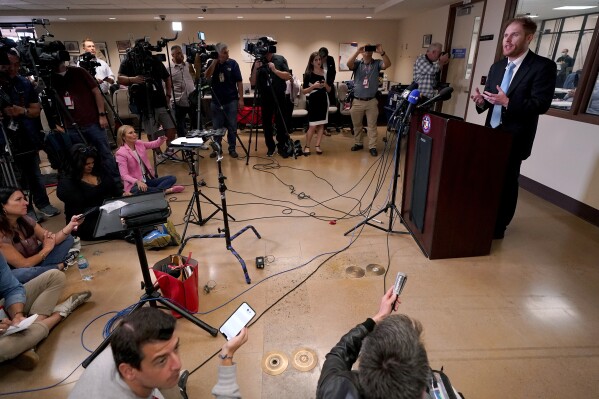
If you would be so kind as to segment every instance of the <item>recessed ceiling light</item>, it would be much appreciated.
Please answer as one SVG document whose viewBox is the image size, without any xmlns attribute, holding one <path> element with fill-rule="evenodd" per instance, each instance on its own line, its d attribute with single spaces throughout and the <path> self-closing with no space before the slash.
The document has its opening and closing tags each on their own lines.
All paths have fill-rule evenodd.
<svg viewBox="0 0 599 399">
<path fill-rule="evenodd" d="M 372 19 L 372 16 L 366 16 L 366 19 Z"/>
<path fill-rule="evenodd" d="M 66 19 L 68 18 L 60 17 L 57 19 L 64 21 L 68 20 Z"/>
<path fill-rule="evenodd" d="M 539 16 L 535 14 L 528 14 L 528 13 L 524 15 L 524 17 L 533 18 L 538 18 Z"/>
<path fill-rule="evenodd" d="M 329 19 L 333 17 L 330 16 L 329 15 L 325 16 L 325 18 Z"/>
<path fill-rule="evenodd" d="M 109 17 L 109 20 L 116 20 L 116 17 Z"/>
<path fill-rule="evenodd" d="M 291 16 L 286 16 L 283 18 L 287 19 L 291 19 Z"/>
<path fill-rule="evenodd" d="M 156 16 L 152 18 L 155 20 L 159 20 L 161 18 L 157 16 Z"/>
<path fill-rule="evenodd" d="M 197 19 L 204 19 L 204 17 L 202 16 L 198 16 Z"/>
<path fill-rule="evenodd" d="M 237 16 L 237 19 L 242 19 L 245 17 L 241 16 Z"/>
<path fill-rule="evenodd" d="M 561 6 L 563 7 L 552 8 L 555 10 L 584 10 L 598 7 L 596 6 Z"/>
</svg>

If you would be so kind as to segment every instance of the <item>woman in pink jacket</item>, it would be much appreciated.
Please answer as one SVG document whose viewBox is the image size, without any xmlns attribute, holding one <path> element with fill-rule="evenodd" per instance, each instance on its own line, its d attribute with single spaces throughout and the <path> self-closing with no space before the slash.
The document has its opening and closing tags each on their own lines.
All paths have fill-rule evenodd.
<svg viewBox="0 0 599 399">
<path fill-rule="evenodd" d="M 146 142 L 139 140 L 134 128 L 129 125 L 122 125 L 117 132 L 117 140 L 120 147 L 115 154 L 119 170 L 124 186 L 124 191 L 136 194 L 143 192 L 154 192 L 163 191 L 167 194 L 176 193 L 180 192 L 184 190 L 183 186 L 175 185 L 177 177 L 168 175 L 156 178 L 152 173 L 152 168 L 146 153 L 146 149 L 153 149 L 159 147 L 166 141 L 166 137 L 162 136 L 155 140 L 150 142 Z"/>
</svg>

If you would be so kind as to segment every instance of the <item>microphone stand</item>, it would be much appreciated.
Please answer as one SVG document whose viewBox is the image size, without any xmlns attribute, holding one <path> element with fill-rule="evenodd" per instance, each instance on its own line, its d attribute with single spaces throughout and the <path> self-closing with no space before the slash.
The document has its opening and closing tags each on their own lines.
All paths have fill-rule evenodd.
<svg viewBox="0 0 599 399">
<path fill-rule="evenodd" d="M 395 203 L 396 199 L 399 176 L 400 157 L 401 147 L 401 140 L 404 135 L 404 131 L 409 126 L 410 122 L 411 110 L 409 108 L 401 121 L 397 130 L 395 152 L 394 172 L 393 177 L 392 195 L 386 206 L 371 216 L 359 223 L 343 234 L 345 236 L 361 227 L 361 226 L 366 225 L 382 230 L 388 233 L 406 234 L 410 234 L 409 232 L 393 230 L 393 222 L 396 215 L 401 220 L 401 214 Z M 369 222 L 382 213 L 387 213 L 389 210 L 389 223 L 387 229 Z"/>
</svg>

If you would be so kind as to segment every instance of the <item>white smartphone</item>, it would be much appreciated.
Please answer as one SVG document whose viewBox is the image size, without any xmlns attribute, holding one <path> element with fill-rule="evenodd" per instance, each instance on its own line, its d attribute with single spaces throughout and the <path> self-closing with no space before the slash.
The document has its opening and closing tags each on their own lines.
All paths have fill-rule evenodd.
<svg viewBox="0 0 599 399">
<path fill-rule="evenodd" d="M 240 306 L 223 324 L 219 330 L 227 340 L 230 340 L 239 334 L 239 333 L 251 320 L 255 316 L 255 312 L 248 304 L 244 302 Z"/>
</svg>

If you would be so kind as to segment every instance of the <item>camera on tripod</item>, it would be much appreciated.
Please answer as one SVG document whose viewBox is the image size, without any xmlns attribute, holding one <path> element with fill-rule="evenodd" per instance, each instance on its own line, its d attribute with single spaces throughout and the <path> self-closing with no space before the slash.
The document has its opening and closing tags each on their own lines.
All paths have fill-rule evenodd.
<svg viewBox="0 0 599 399">
<path fill-rule="evenodd" d="M 79 56 L 78 61 L 79 66 L 89 72 L 91 76 L 96 76 L 96 67 L 102 66 L 97 60 L 95 55 L 90 52 L 85 52 Z"/>
<path fill-rule="evenodd" d="M 244 51 L 249 54 L 256 58 L 261 60 L 265 58 L 266 54 L 271 53 L 273 54 L 276 53 L 276 47 L 277 41 L 270 37 L 261 37 L 255 42 L 247 41 L 245 45 Z"/>
<path fill-rule="evenodd" d="M 183 50 L 186 56 L 186 61 L 193 64 L 195 60 L 197 55 L 199 55 L 202 67 L 209 59 L 218 59 L 218 53 L 214 44 L 206 44 L 203 40 L 197 43 L 185 44 L 183 46 Z"/>
<path fill-rule="evenodd" d="M 9 64 L 7 56 L 11 48 L 17 50 L 20 58 L 21 68 L 19 72 L 21 76 L 32 76 L 43 79 L 49 77 L 55 68 L 61 63 L 70 60 L 70 56 L 63 43 L 59 41 L 55 41 L 49 42 L 45 40 L 46 35 L 43 35 L 41 39 L 37 40 L 29 36 L 23 37 L 17 42 L 7 38 L 0 38 L 0 64 L 5 65 Z"/>
</svg>

